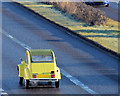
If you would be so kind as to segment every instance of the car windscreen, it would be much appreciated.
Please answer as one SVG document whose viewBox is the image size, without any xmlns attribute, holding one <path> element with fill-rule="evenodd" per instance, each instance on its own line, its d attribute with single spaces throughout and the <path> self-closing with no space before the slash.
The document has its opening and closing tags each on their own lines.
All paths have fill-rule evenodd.
<svg viewBox="0 0 120 96">
<path fill-rule="evenodd" d="M 32 62 L 52 62 L 53 61 L 53 57 L 50 55 L 40 55 L 38 56 L 32 56 Z"/>
</svg>

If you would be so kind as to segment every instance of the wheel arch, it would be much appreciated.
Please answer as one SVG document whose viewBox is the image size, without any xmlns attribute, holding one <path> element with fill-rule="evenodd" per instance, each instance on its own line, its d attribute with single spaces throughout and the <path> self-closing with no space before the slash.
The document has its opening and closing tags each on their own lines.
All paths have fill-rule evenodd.
<svg viewBox="0 0 120 96">
<path fill-rule="evenodd" d="M 19 64 L 17 67 L 17 72 L 18 70 L 19 77 L 23 77 L 24 75 L 24 65 L 23 64 Z"/>
</svg>

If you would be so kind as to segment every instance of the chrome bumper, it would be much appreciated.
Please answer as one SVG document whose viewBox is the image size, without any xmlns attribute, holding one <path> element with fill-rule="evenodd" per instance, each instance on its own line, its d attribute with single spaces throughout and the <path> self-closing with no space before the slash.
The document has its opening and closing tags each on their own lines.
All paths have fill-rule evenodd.
<svg viewBox="0 0 120 96">
<path fill-rule="evenodd" d="M 33 81 L 58 81 L 58 79 L 56 78 L 31 78 L 28 80 Z"/>
</svg>

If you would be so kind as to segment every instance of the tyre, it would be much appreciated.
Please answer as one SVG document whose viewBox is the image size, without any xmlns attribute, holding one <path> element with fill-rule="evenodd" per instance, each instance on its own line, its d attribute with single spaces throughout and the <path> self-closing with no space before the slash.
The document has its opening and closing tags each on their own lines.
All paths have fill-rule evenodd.
<svg viewBox="0 0 120 96">
<path fill-rule="evenodd" d="M 22 85 L 23 83 L 23 77 L 19 77 L 19 84 Z"/>
<path fill-rule="evenodd" d="M 28 89 L 29 87 L 29 80 L 25 80 L 25 88 Z"/>
<path fill-rule="evenodd" d="M 55 84 L 56 88 L 59 88 L 60 84 L 60 80 L 56 81 L 55 80 Z"/>
</svg>

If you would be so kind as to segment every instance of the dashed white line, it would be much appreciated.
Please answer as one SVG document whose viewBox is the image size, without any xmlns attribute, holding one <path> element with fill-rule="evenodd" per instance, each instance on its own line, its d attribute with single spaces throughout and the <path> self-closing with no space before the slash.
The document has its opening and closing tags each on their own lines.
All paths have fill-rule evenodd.
<svg viewBox="0 0 120 96">
<path fill-rule="evenodd" d="M 0 90 L 0 92 L 3 92 L 4 91 L 1 87 Z"/>
<path fill-rule="evenodd" d="M 9 95 L 5 92 L 3 92 L 0 94 L 4 96 L 5 95 Z"/>
<path fill-rule="evenodd" d="M 3 95 L 8 95 L 1 87 L 0 90 L 0 96 Z"/>
<path fill-rule="evenodd" d="M 7 32 L 3 31 L 1 32 L 8 37 L 15 42 L 18 43 L 18 44 L 26 49 L 32 49 L 32 48 L 23 43 L 15 38 L 11 35 L 10 36 Z"/>
<path fill-rule="evenodd" d="M 60 68 L 62 74 L 66 77 L 72 82 L 76 85 L 82 88 L 88 92 L 88 93 L 93 94 L 98 94 L 98 93 L 94 91 L 80 81 L 74 77 L 72 76 L 64 70 Z M 21 46 L 26 49 L 33 49 L 31 47 L 20 41 L 15 38 L 11 35 L 4 31 L 2 33 L 8 37 L 12 40 L 14 41 Z"/>
<path fill-rule="evenodd" d="M 74 77 L 72 76 L 68 73 L 62 69 L 60 69 L 62 74 L 70 80 L 70 81 L 79 86 L 88 92 L 88 93 L 93 94 L 99 94 L 97 93 L 91 89 L 87 86 L 85 85 L 80 81 Z"/>
</svg>

